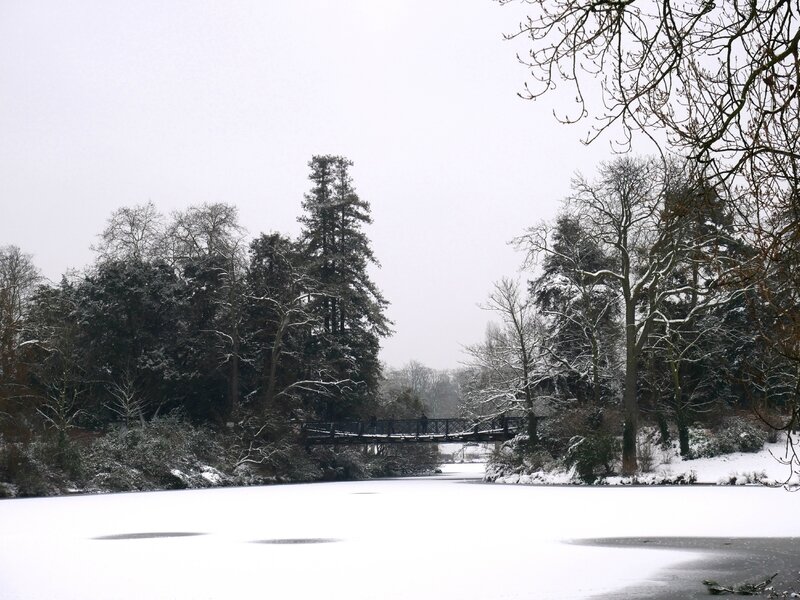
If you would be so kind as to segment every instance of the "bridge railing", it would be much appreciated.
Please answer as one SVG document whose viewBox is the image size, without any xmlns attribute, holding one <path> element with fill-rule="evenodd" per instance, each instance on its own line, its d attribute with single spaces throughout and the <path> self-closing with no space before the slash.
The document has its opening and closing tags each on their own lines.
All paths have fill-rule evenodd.
<svg viewBox="0 0 800 600">
<path fill-rule="evenodd" d="M 524 417 L 500 417 L 477 421 L 463 418 L 443 419 L 383 419 L 332 421 L 312 421 L 303 424 L 303 432 L 308 442 L 345 441 L 357 442 L 404 441 L 439 441 L 475 439 L 508 439 L 525 428 Z"/>
</svg>

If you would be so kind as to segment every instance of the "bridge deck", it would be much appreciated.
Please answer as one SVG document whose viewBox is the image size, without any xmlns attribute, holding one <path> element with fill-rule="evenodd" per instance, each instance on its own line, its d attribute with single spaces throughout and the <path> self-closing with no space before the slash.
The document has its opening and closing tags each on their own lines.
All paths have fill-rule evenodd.
<svg viewBox="0 0 800 600">
<path fill-rule="evenodd" d="M 510 439 L 525 430 L 525 419 L 521 417 L 499 417 L 481 421 L 465 419 L 410 419 L 354 421 L 322 421 L 306 422 L 303 426 L 303 433 L 307 444 L 339 444 L 404 443 L 408 442 L 429 443 L 483 441 L 501 441 Z"/>
</svg>

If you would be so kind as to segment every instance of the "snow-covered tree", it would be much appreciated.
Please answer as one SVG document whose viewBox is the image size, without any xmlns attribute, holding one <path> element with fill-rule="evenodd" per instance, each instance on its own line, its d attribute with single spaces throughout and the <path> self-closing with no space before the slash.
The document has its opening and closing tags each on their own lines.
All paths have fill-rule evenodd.
<svg viewBox="0 0 800 600">
<path fill-rule="evenodd" d="M 494 314 L 499 321 L 488 325 L 484 343 L 466 347 L 469 358 L 470 378 L 463 389 L 465 404 L 468 411 L 477 416 L 495 416 L 508 412 L 519 412 L 528 417 L 528 433 L 531 444 L 536 444 L 538 417 L 534 403 L 537 387 L 547 376 L 548 370 L 542 351 L 544 328 L 535 311 L 535 306 L 516 280 L 505 278 L 495 283 L 485 308 Z"/>
<path fill-rule="evenodd" d="M 450 371 L 433 369 L 415 360 L 411 360 L 398 369 L 384 368 L 384 379 L 381 385 L 382 394 L 398 394 L 405 389 L 419 397 L 423 404 L 426 415 L 433 418 L 453 417 L 459 414 L 461 400 L 457 384 Z"/>
<path fill-rule="evenodd" d="M 586 274 L 613 267 L 611 259 L 605 255 L 594 239 L 581 227 L 579 219 L 569 214 L 563 214 L 556 220 L 554 229 L 548 234 L 554 251 L 543 257 L 540 276 L 531 283 L 530 290 L 546 325 L 548 341 L 543 347 L 553 365 L 553 377 L 563 379 L 567 388 L 566 393 L 581 400 L 590 400 L 598 407 L 615 386 L 609 385 L 617 372 L 619 334 L 617 326 L 619 315 L 618 292 L 606 281 Z"/>
<path fill-rule="evenodd" d="M 241 394 L 240 368 L 241 356 L 241 329 L 244 316 L 243 301 L 246 265 L 244 231 L 238 220 L 238 209 L 233 205 L 222 203 L 204 203 L 172 214 L 172 222 L 168 228 L 168 237 L 173 263 L 180 267 L 193 295 L 190 301 L 201 300 L 205 302 L 202 322 L 197 321 L 188 333 L 200 338 L 196 341 L 208 345 L 218 366 L 226 369 L 227 387 L 225 417 L 238 411 Z M 196 344 L 194 349 L 202 351 L 202 346 Z"/>
<path fill-rule="evenodd" d="M 89 411 L 97 413 L 97 406 L 90 397 L 90 391 L 92 378 L 89 374 L 90 367 L 85 346 L 82 342 L 79 301 L 75 286 L 63 277 L 58 287 L 40 286 L 32 296 L 25 326 L 26 344 L 31 350 L 30 361 L 31 365 L 30 398 L 35 400 L 36 409 L 47 428 L 55 432 L 59 449 L 64 450 L 68 441 L 67 434 L 77 423 L 81 416 Z"/>
<path fill-rule="evenodd" d="M 165 263 L 150 263 L 130 261 L 107 261 L 101 263 L 94 272 L 77 282 L 74 289 L 72 317 L 77 325 L 77 344 L 82 364 L 95 399 L 101 405 L 112 406 L 114 402 L 114 389 L 125 387 L 145 404 L 143 413 L 150 419 L 162 405 L 173 408 L 181 404 L 182 399 L 190 395 L 184 357 L 186 338 L 182 329 L 182 286 L 173 268 Z M 209 389 L 207 398 L 213 395 Z"/>
<path fill-rule="evenodd" d="M 0 389 L 18 383 L 19 375 L 19 346 L 22 341 L 22 331 L 28 301 L 41 277 L 32 260 L 31 256 L 22 252 L 18 246 L 0 247 Z"/>
<path fill-rule="evenodd" d="M 250 245 L 250 259 L 245 297 L 248 357 L 256 377 L 253 387 L 263 410 L 275 410 L 277 398 L 282 398 L 286 401 L 299 395 L 304 391 L 315 390 L 319 395 L 330 396 L 339 386 L 338 380 L 319 366 L 315 368 L 304 354 L 307 342 L 313 331 L 319 328 L 321 318 L 312 311 L 312 301 L 318 293 L 319 285 L 308 273 L 308 264 L 299 244 L 279 233 L 259 235 Z M 290 405 L 283 401 L 281 408 L 285 410 L 297 408 L 297 402 Z M 315 372 L 316 377 L 308 377 Z"/>
<path fill-rule="evenodd" d="M 141 261 L 166 260 L 169 256 L 164 217 L 150 200 L 147 204 L 117 209 L 109 218 L 105 229 L 99 236 L 99 242 L 92 248 L 98 253 L 99 260 L 126 260 Z"/>
<path fill-rule="evenodd" d="M 342 389 L 338 402 L 328 402 L 325 411 L 331 417 L 360 410 L 374 400 L 380 375 L 379 351 L 380 338 L 388 334 L 390 324 L 384 314 L 387 302 L 368 274 L 369 265 L 378 265 L 364 227 L 371 223 L 370 204 L 357 195 L 349 172 L 352 162 L 340 156 L 323 155 L 313 157 L 309 164 L 312 189 L 306 194 L 303 204 L 304 214 L 299 219 L 303 227 L 301 237 L 304 253 L 309 263 L 309 274 L 319 285 L 318 293 L 311 302 L 310 310 L 320 318 L 320 325 L 308 347 L 310 363 L 327 365 L 338 380 L 349 380 L 353 384 Z"/>
<path fill-rule="evenodd" d="M 637 469 L 637 450 L 636 441 L 639 419 L 638 383 L 640 362 L 654 327 L 659 321 L 672 323 L 689 320 L 716 300 L 709 296 L 713 281 L 686 281 L 674 276 L 681 266 L 707 244 L 706 237 L 695 235 L 691 209 L 692 196 L 687 194 L 685 183 L 692 180 L 680 168 L 653 160 L 624 157 L 601 166 L 599 179 L 593 183 L 579 176 L 573 183 L 573 193 L 565 203 L 565 212 L 579 220 L 587 235 L 610 261 L 596 269 L 590 266 L 575 269 L 574 276 L 606 285 L 608 290 L 614 290 L 622 317 L 619 324 L 623 347 L 624 380 L 623 385 L 623 472 L 633 474 Z M 533 266 L 540 257 L 564 255 L 550 237 L 550 229 L 545 225 L 532 228 L 516 242 L 527 253 L 528 263 Z M 675 319 L 661 310 L 670 300 L 685 295 L 697 295 L 697 304 L 687 313 Z"/>
</svg>

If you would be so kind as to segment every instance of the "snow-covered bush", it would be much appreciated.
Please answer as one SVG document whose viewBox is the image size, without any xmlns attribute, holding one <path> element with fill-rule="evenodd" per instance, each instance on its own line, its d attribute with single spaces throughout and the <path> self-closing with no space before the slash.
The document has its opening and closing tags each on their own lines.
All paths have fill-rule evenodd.
<svg viewBox="0 0 800 600">
<path fill-rule="evenodd" d="M 240 454 L 234 472 L 234 485 L 256 485 L 273 483 L 317 481 L 323 477 L 322 469 L 311 457 L 304 447 L 288 439 L 280 439 L 273 442 L 263 443 L 253 450 L 244 455 Z"/>
<path fill-rule="evenodd" d="M 432 472 L 443 462 L 439 450 L 438 445 L 424 444 L 394 445 L 386 446 L 375 456 L 369 455 L 368 470 L 371 477 L 378 477 L 400 475 L 409 475 Z"/>
<path fill-rule="evenodd" d="M 753 471 L 741 473 L 736 472 L 729 474 L 729 476 L 718 481 L 718 485 L 765 485 L 771 483 L 765 471 L 761 470 L 762 471 Z"/>
<path fill-rule="evenodd" d="M 723 420 L 718 436 L 718 440 L 721 453 L 742 452 L 757 452 L 762 449 L 767 439 L 767 435 L 763 428 L 756 424 L 751 420 L 740 417 L 729 417 Z"/>
<path fill-rule="evenodd" d="M 565 405 L 558 413 L 541 421 L 538 428 L 539 442 L 554 456 L 563 457 L 572 444 L 572 439 L 576 436 L 587 436 L 599 434 L 613 434 L 622 418 L 617 407 L 613 406 L 583 406 L 573 402 Z"/>
<path fill-rule="evenodd" d="M 614 436 L 602 433 L 592 435 L 586 436 L 575 436 L 572 440 L 564 459 L 565 465 L 575 468 L 578 476 L 587 483 L 593 483 L 598 477 L 612 475 L 614 467 L 620 456 L 620 447 L 619 440 Z"/>
<path fill-rule="evenodd" d="M 437 446 L 424 444 L 388 445 L 379 448 L 378 454 L 365 453 L 358 447 L 314 447 L 311 457 L 322 471 L 322 480 L 356 480 L 369 478 L 402 476 L 433 472 L 440 462 Z"/>
<path fill-rule="evenodd" d="M 639 470 L 643 473 L 650 473 L 653 469 L 656 463 L 656 450 L 655 446 L 651 440 L 646 438 L 639 441 L 637 445 L 636 455 L 639 462 Z"/>
<path fill-rule="evenodd" d="M 728 417 L 722 421 L 716 432 L 700 427 L 689 427 L 689 433 L 690 455 L 686 458 L 708 458 L 736 452 L 759 452 L 768 438 L 764 429 L 751 420 L 741 417 Z"/>
<path fill-rule="evenodd" d="M 53 491 L 48 475 L 49 471 L 46 466 L 39 458 L 35 444 L 8 443 L 0 446 L 0 481 L 5 481 L 9 483 L 3 487 L 2 497 L 31 496 L 38 496 L 47 495 Z"/>
<path fill-rule="evenodd" d="M 530 450 L 528 434 L 521 434 L 510 440 L 505 442 L 492 452 L 487 462 L 484 480 L 490 482 L 511 477 L 524 477 L 536 473 L 546 472 L 559 468 L 560 464 L 553 457 L 546 448 L 542 447 Z"/>
<path fill-rule="evenodd" d="M 689 445 L 690 449 L 689 453 L 685 458 L 690 459 L 708 457 L 712 457 L 719 454 L 719 450 L 716 438 L 712 431 L 706 428 L 698 426 L 689 426 L 688 431 Z"/>
<path fill-rule="evenodd" d="M 335 447 L 319 447 L 314 449 L 313 457 L 322 469 L 322 479 L 327 480 L 355 480 L 366 479 L 369 475 L 366 456 L 356 448 L 344 447 L 340 448 Z"/>
<path fill-rule="evenodd" d="M 664 471 L 657 473 L 652 473 L 640 474 L 629 477 L 623 477 L 619 479 L 618 484 L 621 485 L 688 485 L 696 483 L 697 479 L 697 475 L 695 471 L 690 471 L 687 473 L 682 473 L 674 474 Z"/>
<path fill-rule="evenodd" d="M 86 482 L 87 488 L 102 491 L 123 491 L 206 487 L 228 483 L 228 479 L 221 473 L 231 472 L 233 465 L 213 432 L 207 428 L 195 427 L 178 416 L 173 415 L 155 419 L 143 426 L 114 429 L 96 441 L 87 453 L 86 459 L 87 469 L 91 474 Z"/>
<path fill-rule="evenodd" d="M 8 482 L 0 490 L 0 497 L 27 497 L 52 495 L 66 489 L 76 487 L 74 481 L 79 480 L 83 472 L 83 464 L 78 447 L 66 440 L 59 443 L 55 440 L 47 439 L 35 439 L 29 442 L 0 443 L 0 482 Z"/>
</svg>

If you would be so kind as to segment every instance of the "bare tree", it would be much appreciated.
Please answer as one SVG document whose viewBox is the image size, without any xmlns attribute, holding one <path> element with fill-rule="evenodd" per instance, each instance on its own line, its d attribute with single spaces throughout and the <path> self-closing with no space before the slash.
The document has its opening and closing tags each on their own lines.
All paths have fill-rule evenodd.
<svg viewBox="0 0 800 600">
<path fill-rule="evenodd" d="M 707 244 L 705 238 L 693 235 L 689 213 L 681 208 L 691 199 L 687 196 L 675 197 L 669 190 L 677 184 L 655 160 L 623 158 L 601 166 L 599 179 L 595 184 L 578 177 L 573 184 L 574 193 L 566 203 L 566 211 L 580 219 L 596 245 L 612 260 L 608 266 L 595 270 L 577 267 L 575 275 L 607 286 L 616 292 L 622 315 L 621 323 L 624 354 L 623 414 L 623 472 L 631 475 L 637 470 L 636 443 L 639 415 L 637 388 L 639 360 L 656 323 L 682 322 L 691 319 L 712 302 L 707 281 L 687 281 L 675 275 L 685 262 Z M 516 240 L 518 246 L 527 252 L 529 265 L 533 265 L 538 258 L 560 252 L 548 237 L 549 230 L 545 225 L 533 228 Z M 694 294 L 698 300 L 688 313 L 675 318 L 662 311 L 665 302 L 683 294 Z"/>
<path fill-rule="evenodd" d="M 652 129 L 664 129 L 670 143 L 686 155 L 713 166 L 720 173 L 738 173 L 746 166 L 781 156 L 800 159 L 800 71 L 799 67 L 800 17 L 795 0 L 761 0 L 757 2 L 712 2 L 704 0 L 525 0 L 530 14 L 508 38 L 527 38 L 532 43 L 529 52 L 519 60 L 529 68 L 534 83 L 526 86 L 523 98 L 537 98 L 563 83 L 570 85 L 577 102 L 574 112 L 560 116 L 570 122 L 595 117 L 593 127 L 586 139 L 590 142 L 615 123 L 620 125 L 627 142 L 636 131 L 649 136 Z M 513 0 L 499 0 L 502 5 Z"/>
<path fill-rule="evenodd" d="M 244 239 L 245 231 L 238 221 L 238 211 L 235 206 L 222 203 L 206 203 L 173 213 L 167 236 L 174 264 L 184 266 L 193 262 L 202 264 L 218 273 L 222 286 L 216 297 L 216 302 L 224 319 L 211 325 L 218 342 L 219 362 L 228 366 L 228 412 L 235 412 L 238 408 L 240 393 L 241 329 L 243 318 L 242 298 L 244 293 L 245 251 Z"/>
<path fill-rule="evenodd" d="M 415 360 L 411 360 L 399 369 L 384 369 L 384 380 L 381 386 L 384 392 L 388 391 L 392 395 L 397 395 L 403 390 L 407 390 L 420 399 L 432 417 L 436 415 L 436 410 L 432 402 L 432 392 L 437 373 L 432 369 Z"/>
<path fill-rule="evenodd" d="M 164 219 L 150 200 L 148 203 L 131 207 L 123 207 L 113 212 L 109 219 L 105 230 L 99 235 L 100 241 L 92 248 L 102 260 L 123 260 L 148 261 L 167 258 L 166 233 Z"/>
<path fill-rule="evenodd" d="M 711 360 L 714 356 L 724 353 L 725 348 L 712 344 L 706 344 L 704 339 L 716 333 L 712 329 L 699 330 L 691 323 L 662 322 L 660 331 L 651 335 L 650 344 L 645 349 L 648 361 L 658 357 L 657 368 L 653 368 L 651 363 L 646 377 L 650 377 L 649 386 L 658 390 L 656 395 L 660 397 L 662 389 L 665 393 L 666 399 L 657 398 L 656 411 L 662 411 L 661 402 L 674 419 L 677 428 L 680 453 L 685 457 L 690 454 L 689 437 L 689 429 L 692 417 L 711 411 L 719 402 L 719 390 L 715 389 L 717 381 L 715 373 L 704 370 L 699 375 L 695 372 L 693 377 L 688 377 L 686 371 L 694 365 L 700 365 Z M 662 428 L 662 438 L 666 437 Z"/>
<path fill-rule="evenodd" d="M 148 404 L 147 400 L 142 394 L 138 388 L 135 378 L 131 373 L 125 372 L 119 380 L 106 383 L 106 388 L 111 397 L 110 401 L 106 403 L 106 407 L 124 422 L 126 427 L 130 426 L 132 422 L 138 421 L 142 426 L 145 423 L 144 412 Z"/>
<path fill-rule="evenodd" d="M 18 247 L 13 246 L 0 247 L 0 384 L 12 384 L 17 377 L 18 353 L 26 307 L 26 302 L 41 279 L 38 271 L 34 265 L 31 256 L 22 252 Z"/>
<path fill-rule="evenodd" d="M 238 209 L 233 205 L 222 203 L 205 203 L 190 207 L 184 211 L 175 211 L 168 232 L 175 261 L 211 256 L 234 257 L 242 252 L 242 240 L 244 236 L 244 228 L 238 223 Z"/>
<path fill-rule="evenodd" d="M 473 378 L 465 391 L 465 401 L 473 413 L 479 416 L 494 416 L 510 411 L 522 411 L 527 417 L 530 444 L 535 444 L 537 440 L 537 416 L 534 404 L 536 386 L 547 371 L 542 358 L 541 349 L 542 325 L 535 313 L 533 303 L 527 298 L 518 281 L 505 278 L 496 283 L 485 308 L 493 312 L 500 320 L 500 324 L 489 324 L 484 343 L 467 347 L 466 351 L 470 358 L 469 365 L 473 373 Z"/>
<path fill-rule="evenodd" d="M 758 230 L 754 238 L 755 259 L 748 263 L 749 270 L 744 276 L 754 282 L 757 298 L 750 310 L 751 321 L 756 324 L 762 351 L 749 365 L 748 381 L 754 394 L 764 399 L 765 403 L 785 407 L 789 413 L 784 420 L 766 419 L 771 426 L 787 432 L 787 461 L 795 471 L 800 471 L 800 460 L 795 433 L 800 427 L 800 309 L 800 209 L 800 202 L 796 208 L 774 213 L 762 229 Z"/>
</svg>

